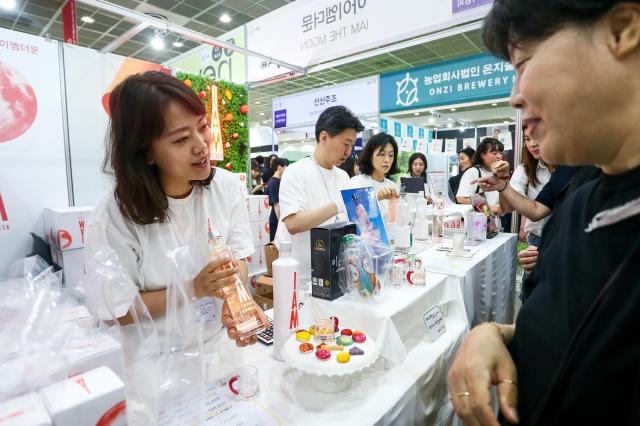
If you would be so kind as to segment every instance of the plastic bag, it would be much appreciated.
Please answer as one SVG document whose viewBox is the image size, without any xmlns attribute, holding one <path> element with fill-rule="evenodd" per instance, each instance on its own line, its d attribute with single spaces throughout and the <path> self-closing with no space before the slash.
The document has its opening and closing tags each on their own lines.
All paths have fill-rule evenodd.
<svg viewBox="0 0 640 426">
<path fill-rule="evenodd" d="M 129 423 L 140 425 L 153 425 L 162 423 L 169 402 L 184 394 L 194 395 L 189 400 L 192 407 L 187 417 L 181 420 L 181 424 L 204 424 L 204 376 L 203 343 L 207 324 L 202 318 L 202 312 L 197 309 L 202 300 L 195 300 L 192 280 L 196 257 L 186 248 L 180 248 L 166 254 L 166 259 L 157 261 L 169 262 L 172 272 L 167 278 L 165 314 L 155 318 L 151 316 L 133 280 L 128 276 L 113 250 L 106 248 L 97 253 L 91 261 L 92 265 L 85 284 L 87 299 L 92 309 L 104 319 L 116 320 L 103 323 L 103 327 L 111 326 L 108 332 L 122 342 L 125 356 L 126 375 L 127 413 Z M 125 325 L 119 319 L 129 312 L 131 323 Z"/>
<path fill-rule="evenodd" d="M 473 208 L 475 212 L 483 213 L 487 219 L 487 229 L 486 238 L 490 239 L 498 235 L 499 232 L 497 224 L 497 216 L 492 213 L 484 193 L 478 193 L 470 196 L 471 203 Z"/>
<path fill-rule="evenodd" d="M 390 267 L 394 252 L 392 248 L 378 239 L 366 234 L 359 236 L 352 234 L 344 235 L 340 255 L 341 264 L 339 269 L 341 289 L 344 295 L 357 295 L 365 299 L 375 298 L 380 294 L 381 288 L 388 284 Z"/>
<path fill-rule="evenodd" d="M 90 332 L 81 329 L 72 321 L 68 321 L 65 315 L 76 303 L 72 300 L 68 300 L 64 295 L 60 278 L 41 258 L 35 256 L 16 261 L 10 269 L 10 279 L 0 284 L 0 356 L 0 402 L 20 395 L 65 378 L 69 369 L 69 356 L 79 338 L 84 336 Z"/>
</svg>

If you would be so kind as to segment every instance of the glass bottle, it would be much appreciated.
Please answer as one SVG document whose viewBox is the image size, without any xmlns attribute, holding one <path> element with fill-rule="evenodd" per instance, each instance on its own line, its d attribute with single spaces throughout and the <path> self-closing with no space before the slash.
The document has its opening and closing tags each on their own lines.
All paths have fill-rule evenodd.
<svg viewBox="0 0 640 426">
<path fill-rule="evenodd" d="M 444 198 L 442 192 L 438 191 L 435 196 L 433 200 L 433 214 L 432 237 L 432 241 L 437 244 L 442 244 L 444 237 Z"/>
<path fill-rule="evenodd" d="M 235 279 L 234 283 L 223 288 L 224 299 L 227 303 L 236 329 L 240 338 L 246 338 L 264 331 L 265 327 L 261 319 L 261 314 L 260 309 L 254 301 L 239 275 L 240 274 L 234 274 Z M 220 266 L 217 270 L 229 269 L 234 267 L 234 258 L 230 250 L 222 241 L 221 236 L 215 236 L 209 231 L 208 247 L 210 261 L 226 258 L 229 262 Z"/>
</svg>

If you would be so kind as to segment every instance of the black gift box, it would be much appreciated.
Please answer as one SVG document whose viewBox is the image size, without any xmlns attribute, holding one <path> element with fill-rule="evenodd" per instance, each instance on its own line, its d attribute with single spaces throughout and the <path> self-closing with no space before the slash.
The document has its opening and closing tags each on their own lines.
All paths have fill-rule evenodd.
<svg viewBox="0 0 640 426">
<path fill-rule="evenodd" d="M 340 267 L 339 256 L 342 243 L 342 236 L 356 233 L 356 224 L 348 222 L 340 222 L 316 227 L 311 229 L 311 256 L 312 296 L 328 300 L 335 300 L 343 295 L 340 285 L 339 278 L 339 271 Z"/>
</svg>

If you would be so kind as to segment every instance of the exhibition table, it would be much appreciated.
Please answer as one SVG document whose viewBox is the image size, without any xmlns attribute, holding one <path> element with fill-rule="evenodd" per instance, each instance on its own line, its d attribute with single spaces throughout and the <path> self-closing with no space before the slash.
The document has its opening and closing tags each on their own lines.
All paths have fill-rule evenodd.
<svg viewBox="0 0 640 426">
<path fill-rule="evenodd" d="M 458 290 L 453 291 L 445 276 L 437 274 L 427 274 L 427 286 L 386 293 L 386 300 L 376 304 L 365 304 L 347 300 L 327 301 L 307 300 L 301 311 L 302 321 L 317 315 L 336 314 L 345 326 L 360 328 L 385 345 L 391 341 L 406 351 L 405 357 L 390 364 L 383 355 L 370 367 L 353 375 L 351 387 L 338 393 L 324 393 L 313 386 L 318 377 L 290 368 L 287 363 L 275 360 L 272 355 L 273 349 L 260 343 L 240 349 L 223 334 L 205 344 L 206 375 L 211 393 L 205 407 L 209 424 L 312 425 L 325 425 L 334 423 L 363 425 L 384 424 L 451 424 L 454 420 L 454 414 L 448 398 L 446 379 L 447 370 L 457 349 L 469 329 Z M 242 365 L 258 366 L 260 391 L 255 399 L 243 402 L 230 396 L 226 380 Z M 447 330 L 434 340 L 430 338 L 424 325 L 420 328 L 423 311 L 439 306 Z M 181 423 L 172 413 L 169 420 L 166 415 L 161 424 Z M 169 406 L 165 406 L 165 415 L 174 409 Z M 187 401 L 175 401 L 171 404 L 184 405 Z M 250 419 L 251 423 L 240 423 Z"/>
<path fill-rule="evenodd" d="M 495 321 L 501 323 L 512 323 L 514 318 L 515 285 L 517 238 L 517 234 L 507 233 L 501 233 L 495 237 L 468 248 L 475 254 L 470 258 L 462 258 L 454 257 L 443 251 L 438 251 L 436 246 L 432 245 L 416 254 L 427 271 L 445 274 L 449 277 L 449 282 L 458 284 L 461 291 L 470 326 L 486 321 Z M 451 244 L 449 239 L 445 244 Z"/>
</svg>

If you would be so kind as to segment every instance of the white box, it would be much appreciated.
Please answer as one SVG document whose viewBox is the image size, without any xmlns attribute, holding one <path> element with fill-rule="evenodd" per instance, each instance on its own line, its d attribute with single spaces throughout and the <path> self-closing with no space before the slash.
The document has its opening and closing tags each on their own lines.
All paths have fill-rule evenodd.
<svg viewBox="0 0 640 426">
<path fill-rule="evenodd" d="M 76 206 L 78 207 L 55 208 L 45 208 L 44 213 L 44 232 L 45 238 L 51 246 L 54 246 L 62 251 L 76 249 L 84 247 L 84 241 L 85 227 L 89 220 L 93 207 L 85 206 Z"/>
<path fill-rule="evenodd" d="M 265 272 L 267 268 L 266 267 L 266 258 L 264 250 L 264 246 L 256 247 L 256 250 L 252 255 L 247 257 L 246 259 L 248 267 L 248 274 L 252 275 Z"/>
<path fill-rule="evenodd" d="M 109 369 L 105 367 L 99 368 L 40 389 L 40 394 L 56 426 L 97 425 L 101 424 L 118 425 L 126 425 L 126 409 L 124 383 Z"/>
<path fill-rule="evenodd" d="M 252 231 L 254 246 L 257 247 L 263 246 L 269 243 L 270 241 L 269 221 L 267 220 L 265 221 L 255 222 L 251 223 L 251 227 Z"/>
<path fill-rule="evenodd" d="M 268 196 L 266 195 L 249 195 L 247 198 L 247 204 L 249 211 L 249 216 L 250 222 L 256 222 L 268 220 L 271 212 L 271 206 L 269 205 Z"/>
<path fill-rule="evenodd" d="M 97 333 L 86 336 L 86 341 L 74 342 L 78 343 L 64 352 L 67 362 L 68 376 L 73 376 L 84 373 L 102 366 L 108 367 L 112 371 L 121 378 L 124 378 L 124 357 L 122 347 L 120 343 L 107 334 L 103 333 Z"/>
<path fill-rule="evenodd" d="M 62 251 L 51 245 L 51 253 L 53 262 L 62 268 L 63 272 L 63 282 L 67 288 L 73 288 L 77 286 L 80 281 L 84 278 L 84 248 Z"/>
<path fill-rule="evenodd" d="M 47 411 L 41 398 L 35 393 L 29 393 L 0 404 L 0 426 L 49 426 L 53 424 Z"/>
</svg>

